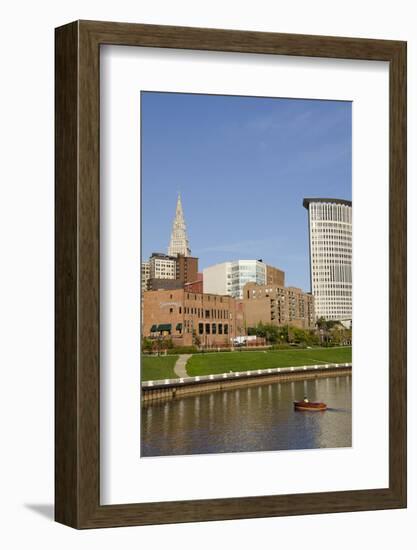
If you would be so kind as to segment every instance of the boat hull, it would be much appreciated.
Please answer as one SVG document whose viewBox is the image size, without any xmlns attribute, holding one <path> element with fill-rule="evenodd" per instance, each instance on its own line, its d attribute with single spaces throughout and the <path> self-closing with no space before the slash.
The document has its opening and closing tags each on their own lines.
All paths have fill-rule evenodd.
<svg viewBox="0 0 417 550">
<path fill-rule="evenodd" d="M 306 411 L 323 411 L 327 409 L 327 405 L 325 403 L 321 402 L 311 402 L 299 401 L 295 401 L 294 404 L 294 408 L 295 410 Z"/>
</svg>

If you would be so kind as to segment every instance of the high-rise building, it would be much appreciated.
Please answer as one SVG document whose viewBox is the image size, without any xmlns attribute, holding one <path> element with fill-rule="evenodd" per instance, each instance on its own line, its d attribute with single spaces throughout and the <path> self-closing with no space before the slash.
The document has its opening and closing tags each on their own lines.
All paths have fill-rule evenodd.
<svg viewBox="0 0 417 550">
<path fill-rule="evenodd" d="M 327 320 L 352 320 L 352 205 L 351 201 L 341 199 L 319 198 L 305 198 L 302 205 L 308 210 L 309 230 L 311 290 L 315 300 L 315 312 L 316 318 L 323 317 Z"/>
<path fill-rule="evenodd" d="M 214 265 L 203 269 L 203 284 L 204 292 L 227 295 L 239 298 L 243 298 L 243 288 L 247 282 L 253 282 L 259 285 L 266 285 L 268 280 L 274 281 L 274 284 L 284 285 L 284 272 L 278 269 L 267 265 L 261 260 L 237 260 Z"/>
<path fill-rule="evenodd" d="M 191 255 L 184 216 L 183 211 L 180 194 L 178 194 L 175 217 L 173 222 L 170 243 L 168 249 L 168 256 L 174 256 L 181 255 L 186 257 Z"/>
</svg>

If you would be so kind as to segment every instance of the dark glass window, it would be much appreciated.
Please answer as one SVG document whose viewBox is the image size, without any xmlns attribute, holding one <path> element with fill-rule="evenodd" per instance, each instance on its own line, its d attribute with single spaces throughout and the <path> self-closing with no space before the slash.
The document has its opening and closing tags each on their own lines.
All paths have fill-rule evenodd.
<svg viewBox="0 0 417 550">
<path fill-rule="evenodd" d="M 212 334 L 216 334 L 217 330 L 216 332 L 216 325 L 214 322 L 212 325 Z"/>
<path fill-rule="evenodd" d="M 223 334 L 223 325 L 220 323 L 219 322 L 218 329 L 218 333 L 219 335 Z"/>
<path fill-rule="evenodd" d="M 206 334 L 210 334 L 210 325 L 211 324 L 207 323 L 206 322 L 205 329 Z"/>
<path fill-rule="evenodd" d="M 224 334 L 228 334 L 228 326 L 226 323 L 224 326 Z"/>
<path fill-rule="evenodd" d="M 200 336 L 202 333 L 203 335 L 204 329 L 203 323 L 199 323 L 199 332 Z"/>
</svg>

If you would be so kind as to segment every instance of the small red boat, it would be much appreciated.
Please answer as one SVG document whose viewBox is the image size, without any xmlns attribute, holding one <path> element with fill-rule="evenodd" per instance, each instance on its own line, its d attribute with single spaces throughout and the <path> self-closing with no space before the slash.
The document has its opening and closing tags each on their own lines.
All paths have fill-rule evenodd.
<svg viewBox="0 0 417 550">
<path fill-rule="evenodd" d="M 301 400 L 303 401 L 294 401 L 294 409 L 296 410 L 317 411 L 323 411 L 327 409 L 327 404 L 322 402 L 314 402 L 306 400 Z"/>
</svg>

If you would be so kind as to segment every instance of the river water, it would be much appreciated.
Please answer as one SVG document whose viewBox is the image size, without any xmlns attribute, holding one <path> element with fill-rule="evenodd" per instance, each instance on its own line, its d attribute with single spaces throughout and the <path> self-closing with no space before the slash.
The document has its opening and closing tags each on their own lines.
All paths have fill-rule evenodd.
<svg viewBox="0 0 417 550">
<path fill-rule="evenodd" d="M 159 401 L 143 406 L 141 422 L 141 457 L 157 456 L 298 449 L 351 447 L 351 375 L 301 381 L 274 383 L 191 396 L 165 401 Z M 293 401 L 302 399 L 306 394 L 310 400 L 325 401 L 329 409 L 321 412 L 294 411 Z"/>
</svg>

